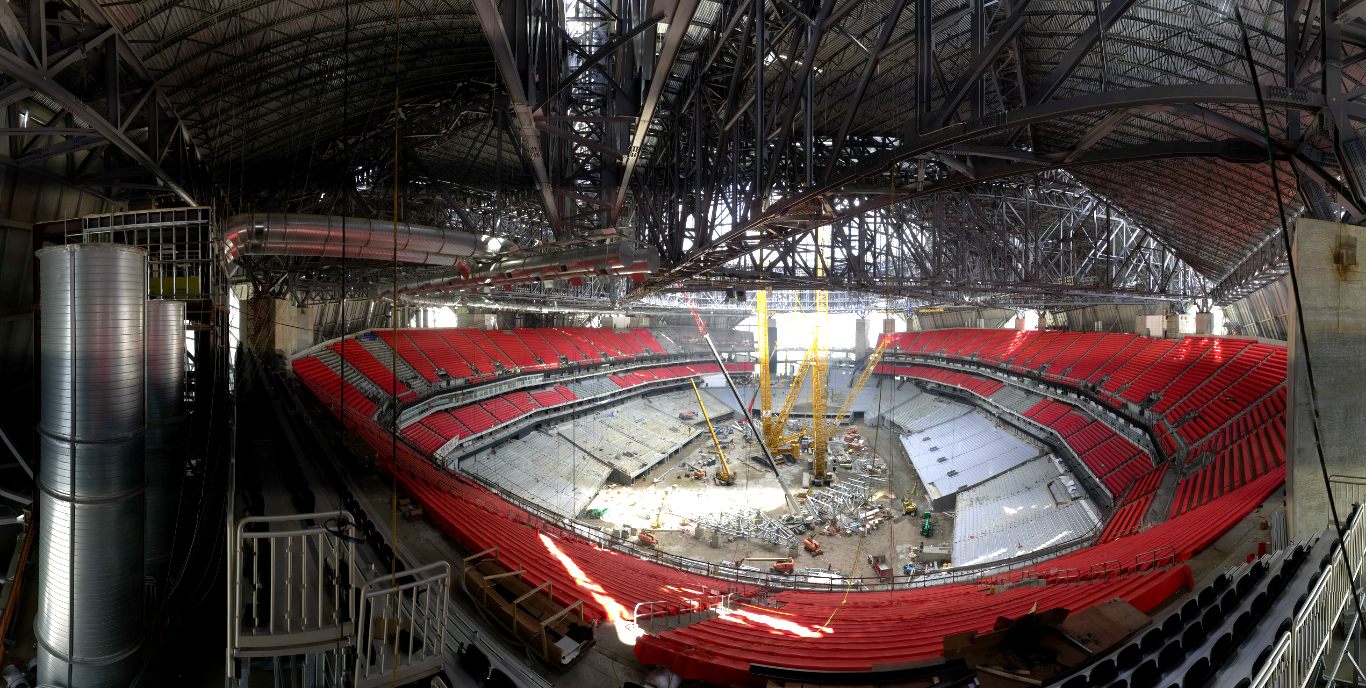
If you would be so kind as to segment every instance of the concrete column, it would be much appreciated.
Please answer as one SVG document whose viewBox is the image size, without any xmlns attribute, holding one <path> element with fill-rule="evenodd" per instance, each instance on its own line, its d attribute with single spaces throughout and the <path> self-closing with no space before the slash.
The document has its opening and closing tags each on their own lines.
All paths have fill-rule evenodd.
<svg viewBox="0 0 1366 688">
<path fill-rule="evenodd" d="M 896 319 L 888 317 L 883 319 L 882 324 L 882 332 L 886 334 L 896 333 Z"/>
<path fill-rule="evenodd" d="M 316 309 L 309 307 L 296 307 L 290 301 L 277 298 L 274 302 L 274 345 L 284 356 L 290 356 L 313 344 Z"/>
<path fill-rule="evenodd" d="M 494 317 L 490 314 L 478 313 L 457 313 L 456 318 L 457 327 L 468 328 L 491 329 L 496 325 Z"/>
<path fill-rule="evenodd" d="M 1166 330 L 1167 320 L 1164 316 L 1158 315 L 1144 315 L 1136 317 L 1135 332 L 1140 335 L 1154 337 L 1163 337 Z"/>
<path fill-rule="evenodd" d="M 1304 334 L 1299 333 L 1293 299 L 1289 316 L 1287 427 L 1287 498 L 1292 538 L 1301 539 L 1321 532 L 1330 520 L 1326 488 L 1315 448 L 1306 361 L 1313 366 L 1320 442 L 1329 475 L 1366 476 L 1366 466 L 1359 457 L 1364 433 L 1361 420 L 1366 414 L 1366 397 L 1361 391 L 1366 380 L 1366 274 L 1356 260 L 1356 246 L 1366 242 L 1366 227 L 1299 218 L 1295 223 L 1293 251 L 1303 312 Z M 1351 506 L 1338 501 L 1338 515 L 1345 519 Z"/>
<path fill-rule="evenodd" d="M 264 359 L 268 359 L 275 352 L 275 300 L 267 293 L 261 293 L 242 302 L 241 335 L 242 343 L 246 348 Z"/>
<path fill-rule="evenodd" d="M 1214 318 L 1212 313 L 1202 312 L 1198 312 L 1195 316 L 1195 333 L 1204 335 L 1217 334 L 1213 331 L 1214 325 Z"/>
<path fill-rule="evenodd" d="M 1180 314 L 1173 313 L 1166 316 L 1165 321 L 1165 332 L 1175 335 L 1180 333 Z"/>
<path fill-rule="evenodd" d="M 860 317 L 855 322 L 855 332 L 854 351 L 856 359 L 861 358 L 868 353 L 868 324 L 866 318 Z"/>
</svg>

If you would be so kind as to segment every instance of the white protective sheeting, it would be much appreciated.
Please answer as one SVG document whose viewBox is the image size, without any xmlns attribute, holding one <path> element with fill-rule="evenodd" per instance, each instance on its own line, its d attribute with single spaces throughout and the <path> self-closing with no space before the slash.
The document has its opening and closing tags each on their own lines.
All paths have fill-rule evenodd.
<svg viewBox="0 0 1366 688">
<path fill-rule="evenodd" d="M 1034 459 L 958 494 L 954 527 L 953 561 L 958 567 L 1007 559 L 1073 541 L 1091 534 L 1101 520 L 1088 498 L 1057 460 L 1049 456 Z"/>
<path fill-rule="evenodd" d="M 949 420 L 922 431 L 902 436 L 901 440 L 918 474 L 935 500 L 952 495 L 965 488 L 982 482 L 1039 455 L 1039 450 L 999 426 L 990 418 L 977 411 L 958 415 Z"/>
</svg>

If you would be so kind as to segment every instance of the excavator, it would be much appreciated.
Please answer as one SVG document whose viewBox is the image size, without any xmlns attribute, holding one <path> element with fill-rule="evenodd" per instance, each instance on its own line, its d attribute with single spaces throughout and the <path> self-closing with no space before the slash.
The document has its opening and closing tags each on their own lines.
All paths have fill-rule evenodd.
<svg viewBox="0 0 1366 688">
<path fill-rule="evenodd" d="M 714 427 L 706 410 L 695 380 L 689 378 L 703 417 L 708 427 L 718 458 L 718 468 L 714 477 L 716 485 L 730 486 L 735 484 L 735 476 L 721 446 Z"/>
</svg>

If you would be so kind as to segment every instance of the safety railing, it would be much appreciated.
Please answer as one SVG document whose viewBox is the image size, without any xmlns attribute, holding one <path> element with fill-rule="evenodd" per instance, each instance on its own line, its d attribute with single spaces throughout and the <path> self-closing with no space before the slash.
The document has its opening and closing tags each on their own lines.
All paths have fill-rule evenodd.
<svg viewBox="0 0 1366 688">
<path fill-rule="evenodd" d="M 875 577 L 834 577 L 817 580 L 708 562 L 637 545 L 633 541 L 613 536 L 559 515 L 502 490 L 498 486 L 472 474 L 461 474 L 468 479 L 485 486 L 516 507 L 506 512 L 506 516 L 555 537 L 580 539 L 597 546 L 659 563 L 679 570 L 763 589 L 783 590 L 842 591 L 846 589 L 882 591 L 939 586 L 952 583 L 975 583 L 989 581 L 995 576 L 1025 570 L 1054 558 L 1089 546 L 1102 530 L 1104 524 L 1097 524 L 1077 539 L 1012 558 L 988 563 L 937 570 L 911 576 Z"/>
<path fill-rule="evenodd" d="M 344 511 L 246 518 L 238 522 L 235 529 L 234 562 L 228 602 L 232 622 L 230 644 L 234 657 L 257 657 L 320 652 L 351 644 L 354 625 L 356 582 L 359 578 L 355 565 L 355 528 Z"/>
<path fill-rule="evenodd" d="M 1354 476 L 1331 475 L 1329 481 L 1335 504 L 1340 514 L 1350 512 L 1351 505 L 1366 503 L 1366 478 Z"/>
<path fill-rule="evenodd" d="M 1250 688 L 1305 688 L 1319 680 L 1319 667 L 1334 636 L 1334 628 L 1353 593 L 1353 583 L 1348 575 L 1349 563 L 1351 570 L 1360 572 L 1366 550 L 1366 537 L 1362 532 L 1363 509 L 1357 508 L 1346 526 L 1343 546 L 1335 550 L 1328 565 L 1299 608 L 1290 629 L 1281 635 L 1270 656 L 1253 677 Z"/>
<path fill-rule="evenodd" d="M 374 688 L 378 686 L 406 684 L 440 672 L 447 656 L 445 639 L 451 574 L 450 562 L 440 561 L 415 569 L 377 578 L 367 583 L 360 591 L 361 609 L 359 617 L 360 641 L 357 646 L 354 688 Z"/>
<path fill-rule="evenodd" d="M 691 603 L 680 608 L 676 602 L 660 601 L 651 601 L 638 603 L 634 606 L 629 624 L 644 633 L 653 634 L 654 630 L 648 627 L 647 622 L 651 619 L 666 618 L 670 627 L 675 627 L 693 622 L 712 612 L 731 609 L 735 593 L 711 594 L 700 600 L 692 600 Z"/>
<path fill-rule="evenodd" d="M 712 361 L 701 353 L 690 352 L 681 354 L 655 354 L 628 360 L 605 363 L 587 363 L 543 371 L 519 373 L 504 373 L 497 379 L 482 383 L 465 385 L 446 383 L 433 385 L 420 401 L 405 405 L 398 412 L 398 425 L 403 428 L 427 413 L 457 407 L 520 390 L 551 384 L 562 384 L 581 379 L 604 377 L 638 369 Z M 306 356 L 314 348 L 295 355 L 295 358 Z"/>
</svg>

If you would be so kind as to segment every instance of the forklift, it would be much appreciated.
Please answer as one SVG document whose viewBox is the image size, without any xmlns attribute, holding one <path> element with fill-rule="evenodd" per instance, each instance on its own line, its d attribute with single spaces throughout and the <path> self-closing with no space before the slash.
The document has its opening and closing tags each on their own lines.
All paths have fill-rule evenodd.
<svg viewBox="0 0 1366 688">
<path fill-rule="evenodd" d="M 925 537 L 929 537 L 933 536 L 935 528 L 932 518 L 932 511 L 924 511 L 922 514 L 921 536 Z"/>
</svg>

